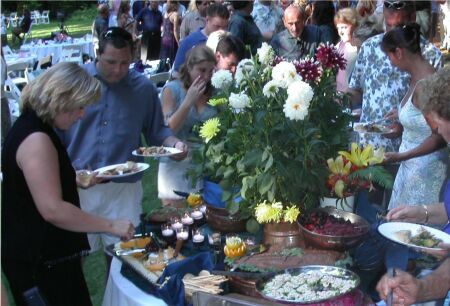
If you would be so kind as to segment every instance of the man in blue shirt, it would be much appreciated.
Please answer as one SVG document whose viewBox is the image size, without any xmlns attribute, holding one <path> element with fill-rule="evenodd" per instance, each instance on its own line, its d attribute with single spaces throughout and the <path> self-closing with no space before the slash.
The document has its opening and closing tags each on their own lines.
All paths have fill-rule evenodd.
<svg viewBox="0 0 450 306">
<path fill-rule="evenodd" d="M 302 7 L 294 5 L 291 5 L 285 10 L 283 20 L 286 29 L 273 37 L 271 44 L 276 54 L 288 60 L 299 60 L 308 56 L 310 57 L 314 56 L 317 48 L 322 41 L 320 29 L 314 25 L 304 25 L 306 14 Z"/>
<path fill-rule="evenodd" d="M 142 161 L 142 159 L 132 156 L 132 151 L 141 146 L 142 133 L 148 145 L 175 147 L 183 151 L 176 158 L 181 159 L 185 157 L 187 153 L 186 145 L 173 136 L 172 132 L 164 123 L 161 107 L 156 88 L 147 78 L 133 70 L 129 70 L 129 66 L 132 60 L 133 43 L 131 34 L 122 28 L 114 27 L 104 32 L 100 38 L 99 49 L 99 55 L 96 62 L 84 66 L 88 73 L 102 81 L 102 91 L 100 100 L 86 108 L 84 118 L 75 124 L 68 130 L 60 133 L 61 138 L 66 147 L 75 169 L 97 169 L 101 167 L 125 162 L 129 160 Z M 83 210 L 99 216 L 114 219 L 130 219 L 136 227 L 139 223 L 142 210 L 142 174 L 136 174 L 127 177 L 106 182 L 97 178 L 93 180 L 94 185 L 86 189 L 79 189 L 80 203 Z M 103 233 L 87 235 L 92 251 L 98 250 L 102 245 L 106 246 L 119 241 L 114 237 Z"/>
<path fill-rule="evenodd" d="M 186 58 L 187 52 L 191 50 L 195 46 L 206 43 L 208 36 L 213 32 L 220 30 L 227 30 L 228 25 L 229 13 L 228 9 L 224 5 L 218 4 L 213 4 L 208 7 L 206 17 L 206 23 L 205 28 L 199 30 L 192 33 L 182 40 L 177 52 L 174 62 L 174 71 L 179 71 L 181 66 L 184 62 Z"/>
<path fill-rule="evenodd" d="M 163 21 L 163 17 L 162 13 L 158 10 L 158 1 L 151 1 L 148 7 L 141 10 L 138 14 L 135 19 L 135 27 L 134 31 L 137 35 L 137 29 L 142 29 L 141 50 L 141 59 L 144 64 L 148 60 L 160 59 L 159 57 L 161 46 L 161 28 Z"/>
</svg>

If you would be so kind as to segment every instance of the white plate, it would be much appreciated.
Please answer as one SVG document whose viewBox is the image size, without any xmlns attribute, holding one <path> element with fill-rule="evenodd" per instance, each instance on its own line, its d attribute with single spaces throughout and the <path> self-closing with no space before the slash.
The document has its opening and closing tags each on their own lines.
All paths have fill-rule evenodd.
<svg viewBox="0 0 450 306">
<path fill-rule="evenodd" d="M 423 228 L 430 232 L 435 238 L 441 239 L 443 243 L 450 243 L 450 235 L 440 230 L 430 227 L 422 225 L 410 223 L 402 222 L 389 222 L 381 224 L 378 228 L 379 233 L 388 239 L 401 244 L 414 248 L 424 250 L 443 250 L 440 248 L 430 248 L 407 243 L 403 242 L 394 235 L 397 232 L 401 230 L 410 230 L 412 236 L 417 235 L 420 229 Z"/>
<path fill-rule="evenodd" d="M 138 153 L 137 150 L 137 149 L 132 152 L 132 155 L 136 156 L 147 157 L 162 157 L 171 156 L 177 154 L 182 153 L 182 151 L 176 148 L 170 147 L 163 147 L 168 153 L 161 154 L 143 155 Z"/>
<path fill-rule="evenodd" d="M 365 127 L 363 126 L 367 124 L 368 123 L 354 123 L 353 128 L 354 131 L 359 133 L 370 134 L 384 134 L 393 132 L 393 130 L 386 126 L 384 126 L 380 124 L 374 124 L 381 130 L 380 132 L 372 131 L 366 131 Z"/>
<path fill-rule="evenodd" d="M 149 164 L 143 163 L 136 163 L 138 167 L 139 170 L 134 172 L 122 174 L 123 175 L 102 175 L 102 172 L 116 168 L 116 167 L 126 165 L 126 163 L 121 163 L 123 164 L 117 164 L 103 167 L 95 170 L 98 174 L 97 173 L 97 177 L 102 178 L 106 178 L 110 179 L 115 178 L 120 178 L 130 176 L 144 171 L 148 169 L 149 168 Z"/>
</svg>

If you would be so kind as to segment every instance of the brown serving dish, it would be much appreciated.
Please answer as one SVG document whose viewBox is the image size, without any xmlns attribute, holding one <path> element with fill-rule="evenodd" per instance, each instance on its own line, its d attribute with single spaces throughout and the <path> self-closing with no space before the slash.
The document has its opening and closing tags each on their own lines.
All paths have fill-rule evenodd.
<svg viewBox="0 0 450 306">
<path fill-rule="evenodd" d="M 241 232 L 245 231 L 246 227 L 246 219 L 242 219 L 239 215 L 230 215 L 227 209 L 222 208 L 218 208 L 207 204 L 206 207 L 206 212 L 205 216 L 208 224 L 211 228 L 222 233 L 232 233 Z"/>
<path fill-rule="evenodd" d="M 370 228 L 369 223 L 363 218 L 355 214 L 341 210 L 329 207 L 317 208 L 311 212 L 319 211 L 340 219 L 349 220 L 355 229 L 354 233 L 342 235 L 321 234 L 307 229 L 302 223 L 304 223 L 301 219 L 299 222 L 300 228 L 303 234 L 304 240 L 306 246 L 321 249 L 340 251 L 344 251 L 356 246 L 361 242 L 368 232 Z"/>
<path fill-rule="evenodd" d="M 347 256 L 343 253 L 334 251 L 307 249 L 302 249 L 303 251 L 301 255 L 297 256 L 287 256 L 279 255 L 279 249 L 274 254 L 271 247 L 268 253 L 263 253 L 250 256 L 245 256 L 236 260 L 237 267 L 239 270 L 239 265 L 244 265 L 251 266 L 262 269 L 266 269 L 270 267 L 274 269 L 282 271 L 282 270 L 317 264 L 334 266 L 338 260 L 342 260 Z M 229 281 L 230 291 L 253 297 L 262 297 L 258 294 L 255 285 L 259 278 L 256 272 L 254 277 L 229 276 Z"/>
</svg>

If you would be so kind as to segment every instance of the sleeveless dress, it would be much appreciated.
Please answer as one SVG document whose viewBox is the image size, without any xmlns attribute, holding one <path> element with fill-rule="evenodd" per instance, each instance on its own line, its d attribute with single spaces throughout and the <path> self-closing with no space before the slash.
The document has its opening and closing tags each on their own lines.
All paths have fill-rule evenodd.
<svg viewBox="0 0 450 306">
<path fill-rule="evenodd" d="M 401 162 L 394 184 L 392 194 L 389 205 L 389 210 L 402 204 L 411 205 L 431 204 L 439 202 L 439 195 L 447 175 L 448 155 L 448 151 L 446 147 L 432 153 L 419 157 L 414 158 Z M 399 110 L 399 119 L 404 129 L 402 136 L 402 142 L 398 152 L 404 152 L 412 149 L 420 145 L 427 137 L 431 135 L 431 129 L 428 125 L 421 111 L 413 105 L 412 98 L 415 87 L 405 104 Z"/>
<path fill-rule="evenodd" d="M 165 60 L 169 58 L 171 63 L 173 63 L 178 47 L 174 34 L 174 25 L 170 20 L 170 15 L 166 15 L 168 16 L 163 18 L 163 33 L 161 43 L 160 59 Z"/>
<path fill-rule="evenodd" d="M 189 154 L 187 158 L 181 161 L 175 161 L 169 158 L 161 158 L 160 160 L 158 172 L 158 197 L 162 199 L 181 199 L 181 197 L 173 193 L 173 190 L 185 192 L 195 192 L 202 188 L 200 180 L 198 181 L 196 186 L 192 187 L 192 180 L 187 177 L 187 172 L 192 165 L 192 158 L 191 154 L 196 145 L 187 141 L 187 140 L 195 135 L 192 128 L 196 125 L 199 126 L 207 120 L 215 116 L 217 112 L 214 107 L 207 105 L 202 112 L 198 113 L 195 107 L 191 107 L 183 125 L 175 136 L 189 145 Z M 181 82 L 177 79 L 170 82 L 164 87 L 163 91 L 168 87 L 171 91 L 177 106 L 168 117 L 172 115 L 184 101 L 186 94 Z"/>
<path fill-rule="evenodd" d="M 52 305 L 90 305 L 89 294 L 82 273 L 80 257 L 90 249 L 85 233 L 73 232 L 59 228 L 43 219 L 37 208 L 22 171 L 15 160 L 18 148 L 29 135 L 38 132 L 48 135 L 57 152 L 62 196 L 63 200 L 79 208 L 79 200 L 75 172 L 65 149 L 52 127 L 44 122 L 31 110 L 26 110 L 19 117 L 6 138 L 2 151 L 2 172 L 3 170 L 1 217 L 1 236 L 2 246 L 1 251 L 3 271 L 9 280 L 11 289 L 18 305 L 22 303 L 22 292 L 36 285 Z"/>
</svg>

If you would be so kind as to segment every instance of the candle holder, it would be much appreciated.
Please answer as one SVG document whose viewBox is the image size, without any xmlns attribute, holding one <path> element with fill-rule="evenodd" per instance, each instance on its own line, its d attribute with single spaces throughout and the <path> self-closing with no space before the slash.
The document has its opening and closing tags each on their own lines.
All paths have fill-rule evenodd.
<svg viewBox="0 0 450 306">
<path fill-rule="evenodd" d="M 166 241 L 168 245 L 170 245 L 174 243 L 176 239 L 175 231 L 170 223 L 166 223 L 166 224 L 161 225 L 161 230 L 162 238 Z"/>
<path fill-rule="evenodd" d="M 194 220 L 194 225 L 197 227 L 199 227 L 204 224 L 205 220 L 203 213 L 201 212 L 199 208 L 194 208 L 190 214 L 191 216 Z"/>
<path fill-rule="evenodd" d="M 180 218 L 176 217 L 171 217 L 170 220 L 171 226 L 174 231 L 176 231 L 181 228 L 183 227 L 183 223 L 182 225 Z"/>
<path fill-rule="evenodd" d="M 192 238 L 193 244 L 195 248 L 200 248 L 204 245 L 205 239 L 205 235 L 203 230 L 204 229 L 196 228 L 192 230 Z"/>
<path fill-rule="evenodd" d="M 187 212 L 182 216 L 181 220 L 182 224 L 188 226 L 193 224 L 194 222 L 194 220 L 188 212 Z"/>
<path fill-rule="evenodd" d="M 182 226 L 182 227 L 176 230 L 176 236 L 178 240 L 188 240 L 189 236 L 189 227 L 187 226 Z"/>
<path fill-rule="evenodd" d="M 213 254 L 213 260 L 214 264 L 220 263 L 222 258 L 223 260 L 223 249 L 221 246 L 221 233 L 219 232 L 213 232 L 209 234 L 208 235 L 208 241 L 211 248 L 212 246 Z"/>
</svg>

